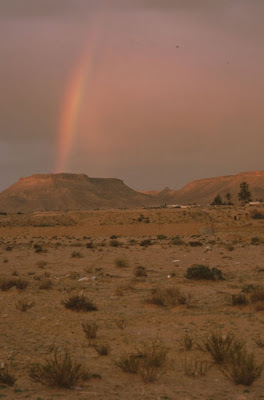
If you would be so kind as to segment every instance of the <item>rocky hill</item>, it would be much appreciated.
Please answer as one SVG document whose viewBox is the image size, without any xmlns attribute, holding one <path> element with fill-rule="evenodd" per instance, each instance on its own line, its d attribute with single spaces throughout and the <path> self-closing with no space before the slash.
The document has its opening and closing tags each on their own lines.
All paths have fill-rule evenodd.
<svg viewBox="0 0 264 400">
<path fill-rule="evenodd" d="M 15 183 L 0 194 L 0 212 L 23 212 L 60 210 L 64 211 L 71 210 L 86 210 L 100 208 L 108 208 L 139 207 L 152 204 L 157 201 L 150 196 L 137 192 L 126 186 L 122 180 L 117 179 L 95 178 L 91 178 L 84 174 L 70 174 L 63 173 L 59 174 L 42 174 L 34 175 L 20 179 Z"/>
<path fill-rule="evenodd" d="M 240 188 L 240 184 L 245 181 L 249 184 L 249 188 L 251 192 L 253 200 L 260 199 L 264 199 L 264 171 L 255 171 L 251 172 L 240 173 L 236 175 L 225 176 L 198 180 L 189 183 L 181 189 L 176 191 L 171 190 L 167 187 L 163 190 L 159 192 L 143 192 L 146 194 L 150 195 L 160 203 L 175 204 L 190 204 L 195 203 L 203 205 L 209 205 L 218 194 L 225 200 L 226 193 L 231 193 L 231 201 L 236 204 L 238 204 L 238 195 Z"/>
</svg>

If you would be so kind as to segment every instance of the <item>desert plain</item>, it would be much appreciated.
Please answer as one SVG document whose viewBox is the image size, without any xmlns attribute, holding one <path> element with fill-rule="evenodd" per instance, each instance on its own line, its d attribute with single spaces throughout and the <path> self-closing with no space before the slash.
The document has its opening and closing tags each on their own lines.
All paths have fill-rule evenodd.
<svg viewBox="0 0 264 400">
<path fill-rule="evenodd" d="M 11 400 L 26 399 L 37 400 L 68 399 L 90 400 L 94 399 L 217 400 L 255 400 L 264 398 L 264 373 L 249 386 L 235 383 L 223 373 L 223 368 L 215 362 L 209 353 L 199 348 L 213 332 L 220 332 L 224 337 L 230 333 L 245 343 L 247 353 L 255 353 L 255 362 L 259 365 L 264 362 L 264 302 L 250 302 L 250 288 L 263 285 L 264 271 L 264 219 L 254 219 L 252 207 L 225 206 L 219 207 L 176 209 L 149 209 L 19 214 L 0 215 L 0 269 L 1 283 L 14 279 L 27 283 L 20 289 L 15 285 L 0 292 L 0 360 L 2 369 L 7 366 L 15 381 L 13 385 L 0 384 L 0 398 Z M 33 364 L 42 364 L 55 355 L 67 354 L 91 373 L 90 379 L 79 382 L 71 388 L 52 387 L 32 379 L 30 373 Z M 166 350 L 165 362 L 151 383 L 143 373 L 126 373 L 119 365 L 122 358 L 135 354 L 154 344 Z M 196 263 L 222 270 L 224 280 L 194 280 L 186 278 L 187 269 Z M 87 296 L 98 310 L 85 312 L 67 309 L 64 304 L 70 296 Z M 183 300 L 170 304 L 151 301 L 154 293 L 162 293 L 168 289 L 177 290 Z M 96 338 L 88 340 L 82 324 L 97 324 Z M 244 304 L 234 305 L 233 297 L 242 293 L 249 301 Z M 98 348 L 103 345 L 107 347 L 108 355 L 99 355 Z M 257 212 L 264 213 L 263 206 L 257 206 Z M 188 337 L 192 342 L 189 349 L 186 343 Z"/>
</svg>

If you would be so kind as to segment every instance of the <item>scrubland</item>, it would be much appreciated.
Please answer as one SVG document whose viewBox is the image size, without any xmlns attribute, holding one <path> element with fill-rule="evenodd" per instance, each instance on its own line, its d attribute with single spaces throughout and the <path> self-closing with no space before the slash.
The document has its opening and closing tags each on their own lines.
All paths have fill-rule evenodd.
<svg viewBox="0 0 264 400">
<path fill-rule="evenodd" d="M 0 398 L 41 400 L 56 399 L 104 399 L 231 400 L 254 400 L 264 398 L 264 265 L 264 219 L 253 218 L 255 210 L 245 207 L 221 207 L 217 208 L 119 210 L 0 216 Z M 258 215 L 264 215 L 264 208 L 258 207 Z"/>
</svg>

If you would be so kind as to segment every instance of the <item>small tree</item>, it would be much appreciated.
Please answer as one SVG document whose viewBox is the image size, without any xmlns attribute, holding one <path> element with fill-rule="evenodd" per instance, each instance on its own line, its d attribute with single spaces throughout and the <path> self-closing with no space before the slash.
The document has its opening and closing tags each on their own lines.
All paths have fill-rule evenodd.
<svg viewBox="0 0 264 400">
<path fill-rule="evenodd" d="M 212 203 L 210 204 L 213 205 L 223 205 L 223 202 L 221 196 L 218 194 L 214 199 Z"/>
<path fill-rule="evenodd" d="M 226 194 L 226 198 L 229 203 L 231 199 L 231 194 L 229 192 Z"/>
<path fill-rule="evenodd" d="M 242 182 L 240 185 L 240 192 L 238 194 L 239 201 L 243 204 L 247 203 L 251 201 L 251 193 L 249 189 L 249 186 L 247 182 Z"/>
</svg>

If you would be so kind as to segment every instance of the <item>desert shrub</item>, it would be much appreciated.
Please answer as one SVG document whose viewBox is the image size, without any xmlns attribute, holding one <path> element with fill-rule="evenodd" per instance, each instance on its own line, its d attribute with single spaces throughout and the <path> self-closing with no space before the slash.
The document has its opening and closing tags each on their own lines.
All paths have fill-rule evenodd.
<svg viewBox="0 0 264 400">
<path fill-rule="evenodd" d="M 167 236 L 162 234 L 158 234 L 157 236 L 157 240 L 163 240 L 167 239 Z"/>
<path fill-rule="evenodd" d="M 84 312 L 95 311 L 97 310 L 97 306 L 94 304 L 92 300 L 88 298 L 84 295 L 72 295 L 74 296 L 70 296 L 67 300 L 62 301 L 62 303 L 65 307 L 66 308 L 71 310 L 74 311 L 80 312 L 80 311 Z"/>
<path fill-rule="evenodd" d="M 95 349 L 99 355 L 103 356 L 107 356 L 109 354 L 110 350 L 110 346 L 107 344 L 100 344 L 95 346 Z"/>
<path fill-rule="evenodd" d="M 122 258 L 116 258 L 114 262 L 116 267 L 123 268 L 129 267 L 129 263 L 126 259 Z"/>
<path fill-rule="evenodd" d="M 223 280 L 222 272 L 219 268 L 213 267 L 212 269 L 207 266 L 200 264 L 195 264 L 188 268 L 185 276 L 187 279 L 198 280 Z"/>
<path fill-rule="evenodd" d="M 189 351 L 193 348 L 194 340 L 192 336 L 187 333 L 181 338 L 180 343 L 181 345 L 185 351 Z"/>
<path fill-rule="evenodd" d="M 10 278 L 5 276 L 1 276 L 0 279 L 0 287 L 2 291 L 7 291 L 11 289 L 13 287 L 15 287 L 20 290 L 24 290 L 28 286 L 28 282 L 26 280 L 19 278 Z"/>
<path fill-rule="evenodd" d="M 242 291 L 240 292 L 245 293 L 247 293 L 248 294 L 255 291 L 255 289 L 259 287 L 259 285 L 251 284 L 245 284 L 244 286 L 243 284 Z"/>
<path fill-rule="evenodd" d="M 206 360 L 192 359 L 194 358 L 188 359 L 186 355 L 185 357 L 182 361 L 182 367 L 185 375 L 188 376 L 205 376 L 212 365 Z"/>
<path fill-rule="evenodd" d="M 144 247 L 148 247 L 148 246 L 152 245 L 152 243 L 150 239 L 146 239 L 144 240 L 143 240 L 140 242 L 140 246 Z"/>
<path fill-rule="evenodd" d="M 246 306 L 248 304 L 248 300 L 246 295 L 242 293 L 238 294 L 236 294 L 232 295 L 232 305 L 235 306 Z"/>
<path fill-rule="evenodd" d="M 150 298 L 147 301 L 148 303 L 158 305 L 156 306 L 165 307 L 174 306 L 187 303 L 187 298 L 179 289 L 174 287 L 169 287 L 171 288 L 157 288 L 152 290 Z"/>
<path fill-rule="evenodd" d="M 11 373 L 8 365 L 4 363 L 2 363 L 0 369 L 0 383 L 3 384 L 10 386 L 13 386 L 16 381 L 16 380 L 15 376 Z"/>
<path fill-rule="evenodd" d="M 40 253 L 44 251 L 41 245 L 37 244 L 34 244 L 33 249 L 34 247 L 35 253 Z"/>
<path fill-rule="evenodd" d="M 172 245 L 176 245 L 176 246 L 180 245 L 184 245 L 186 243 L 178 236 L 176 236 L 171 242 Z"/>
<path fill-rule="evenodd" d="M 154 382 L 164 371 L 167 360 L 168 349 L 161 341 L 156 340 L 148 344 L 143 346 L 143 349 L 138 351 L 139 360 L 139 373 L 144 382 Z"/>
<path fill-rule="evenodd" d="M 140 356 L 137 354 L 133 354 L 129 355 L 123 355 L 116 363 L 117 366 L 125 372 L 134 374 L 138 373 L 139 367 Z"/>
<path fill-rule="evenodd" d="M 87 242 L 86 244 L 86 248 L 91 249 L 93 249 L 95 247 L 93 243 L 94 242 Z"/>
<path fill-rule="evenodd" d="M 253 210 L 251 214 L 252 218 L 253 219 L 257 220 L 262 219 L 264 219 L 264 214 L 258 210 Z"/>
<path fill-rule="evenodd" d="M 41 280 L 39 285 L 39 289 L 43 290 L 47 290 L 52 288 L 52 280 L 48 278 L 44 278 L 46 279 Z"/>
<path fill-rule="evenodd" d="M 111 234 L 110 239 L 115 240 L 113 239 L 118 239 L 118 236 L 116 235 L 112 235 Z"/>
<path fill-rule="evenodd" d="M 234 335 L 230 333 L 224 336 L 221 332 L 212 332 L 207 338 L 203 340 L 201 344 L 197 344 L 199 350 L 209 353 L 213 359 L 217 364 L 222 364 L 226 362 L 234 354 L 240 351 L 244 348 L 244 343 L 234 337 Z"/>
<path fill-rule="evenodd" d="M 235 249 L 233 245 L 232 244 L 228 244 L 225 246 L 226 250 L 231 251 L 233 251 Z"/>
<path fill-rule="evenodd" d="M 12 246 L 6 246 L 5 251 L 10 252 L 14 249 L 13 248 Z"/>
<path fill-rule="evenodd" d="M 73 251 L 71 255 L 72 258 L 82 258 L 83 256 L 81 252 Z"/>
<path fill-rule="evenodd" d="M 70 388 L 76 385 L 79 381 L 86 380 L 90 379 L 91 375 L 87 369 L 81 364 L 73 360 L 67 351 L 64 355 L 58 355 L 56 352 L 52 358 L 46 359 L 44 364 L 33 364 L 30 368 L 30 376 L 32 380 L 51 386 L 59 387 Z"/>
<path fill-rule="evenodd" d="M 155 381 L 164 370 L 167 360 L 168 348 L 159 341 L 155 340 L 148 344 L 143 345 L 142 349 L 137 351 L 137 353 L 129 355 L 123 355 L 115 364 L 125 372 L 132 373 L 134 374 L 139 373 L 142 379 L 146 382 L 151 382 Z"/>
<path fill-rule="evenodd" d="M 254 245 L 259 245 L 261 242 L 260 238 L 256 237 L 252 237 L 251 240 L 251 244 Z"/>
<path fill-rule="evenodd" d="M 123 244 L 119 241 L 115 239 L 114 239 L 110 241 L 109 245 L 112 247 L 121 247 L 122 245 Z"/>
<path fill-rule="evenodd" d="M 134 275 L 137 277 L 145 277 L 149 276 L 147 274 L 146 268 L 142 266 L 137 266 L 139 267 L 136 267 L 134 271 Z"/>
<path fill-rule="evenodd" d="M 199 247 L 203 246 L 203 243 L 199 241 L 189 241 L 189 245 L 192 247 Z"/>
<path fill-rule="evenodd" d="M 244 348 L 243 348 L 231 353 L 231 356 L 227 360 L 222 369 L 223 374 L 235 383 L 236 385 L 240 384 L 248 386 L 252 385 L 254 381 L 260 377 L 263 368 L 263 364 L 258 364 L 256 363 L 254 354 L 248 354 Z"/>
<path fill-rule="evenodd" d="M 83 330 L 86 336 L 90 343 L 96 338 L 98 329 L 99 329 L 98 325 L 95 323 L 83 322 L 82 325 Z"/>
<path fill-rule="evenodd" d="M 32 308 L 35 304 L 34 302 L 30 302 L 22 299 L 20 300 L 18 300 L 15 305 L 16 309 L 22 312 L 25 312 Z"/>
<path fill-rule="evenodd" d="M 250 293 L 250 299 L 252 303 L 263 302 L 264 300 L 264 286 L 257 286 L 253 288 Z"/>
</svg>

